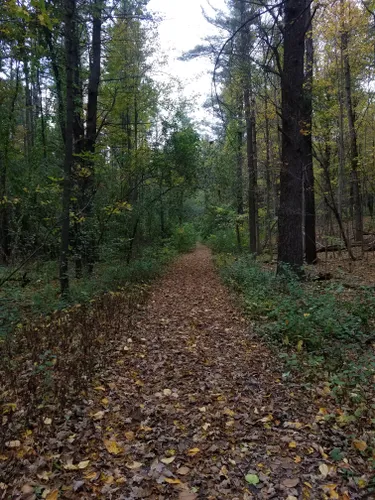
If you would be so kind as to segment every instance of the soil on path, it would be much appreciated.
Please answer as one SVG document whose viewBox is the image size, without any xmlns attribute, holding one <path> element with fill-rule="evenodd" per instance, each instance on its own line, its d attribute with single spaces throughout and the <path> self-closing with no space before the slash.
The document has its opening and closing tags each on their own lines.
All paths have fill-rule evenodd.
<svg viewBox="0 0 375 500">
<path fill-rule="evenodd" d="M 210 251 L 201 245 L 197 250 L 178 259 L 163 278 L 154 284 L 148 301 L 139 314 L 132 330 L 116 350 L 113 364 L 100 374 L 81 405 L 71 411 L 43 442 L 33 442 L 34 456 L 24 461 L 15 478 L 8 478 L 14 492 L 23 490 L 24 498 L 38 498 L 38 493 L 51 500 L 58 498 L 181 499 L 320 499 L 329 498 L 350 499 L 363 498 L 354 482 L 336 473 L 340 464 L 331 462 L 328 455 L 331 449 L 340 444 L 344 433 L 339 429 L 333 433 L 324 431 L 324 413 L 319 415 L 320 400 L 310 401 L 309 394 L 300 387 L 285 383 L 269 350 L 255 337 L 215 272 Z M 357 463 L 340 463 L 349 472 L 360 466 L 360 457 Z"/>
</svg>

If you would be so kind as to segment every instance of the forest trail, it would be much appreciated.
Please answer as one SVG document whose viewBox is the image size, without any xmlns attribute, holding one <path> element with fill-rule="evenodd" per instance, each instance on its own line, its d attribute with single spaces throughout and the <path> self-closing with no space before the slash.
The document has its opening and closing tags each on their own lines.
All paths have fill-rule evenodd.
<svg viewBox="0 0 375 500">
<path fill-rule="evenodd" d="M 250 333 L 248 326 L 215 272 L 210 251 L 200 245 L 195 251 L 180 257 L 153 287 L 148 301 L 140 311 L 133 329 L 118 351 L 118 359 L 98 379 L 82 404 L 75 409 L 44 443 L 34 443 L 35 455 L 14 483 L 23 484 L 24 498 L 40 498 L 32 493 L 38 483 L 46 499 L 68 498 L 175 499 L 308 499 L 332 498 L 347 499 L 362 498 L 353 485 L 350 495 L 340 481 L 325 463 L 326 452 L 340 442 L 340 429 L 331 436 L 319 422 L 319 400 L 312 402 L 298 385 L 284 384 L 275 359 L 266 347 Z"/>
</svg>

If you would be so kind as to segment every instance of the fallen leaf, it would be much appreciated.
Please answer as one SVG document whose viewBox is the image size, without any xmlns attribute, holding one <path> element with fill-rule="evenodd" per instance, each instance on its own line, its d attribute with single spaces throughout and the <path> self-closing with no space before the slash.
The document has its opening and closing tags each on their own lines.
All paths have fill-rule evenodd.
<svg viewBox="0 0 375 500">
<path fill-rule="evenodd" d="M 189 449 L 187 453 L 190 456 L 194 456 L 201 451 L 200 450 L 199 448 L 191 448 L 193 449 Z"/>
<path fill-rule="evenodd" d="M 195 500 L 198 498 L 196 494 L 192 492 L 186 491 L 182 491 L 179 493 L 178 500 Z"/>
<path fill-rule="evenodd" d="M 258 475 L 254 474 L 247 474 L 245 477 L 246 482 L 252 485 L 257 485 L 260 481 Z"/>
<path fill-rule="evenodd" d="M 83 469 L 87 468 L 90 463 L 90 460 L 85 460 L 87 461 L 82 461 L 78 463 L 77 467 L 79 468 L 77 469 Z"/>
<path fill-rule="evenodd" d="M 19 448 L 21 446 L 21 442 L 18 440 L 12 440 L 14 441 L 9 441 L 5 443 L 6 447 L 9 448 Z"/>
<path fill-rule="evenodd" d="M 129 432 L 125 432 L 125 436 L 128 441 L 133 441 L 135 437 L 135 435 L 133 431 L 127 431 Z"/>
<path fill-rule="evenodd" d="M 367 447 L 367 443 L 365 441 L 359 440 L 354 439 L 352 442 L 353 447 L 358 450 L 361 451 L 365 451 Z"/>
<path fill-rule="evenodd" d="M 163 393 L 165 396 L 170 396 L 172 393 L 173 392 L 169 389 L 165 389 L 164 388 Z"/>
<path fill-rule="evenodd" d="M 164 481 L 170 484 L 181 484 L 181 481 L 178 479 L 168 478 L 164 478 Z"/>
<path fill-rule="evenodd" d="M 109 453 L 114 455 L 118 455 L 122 451 L 120 447 L 119 447 L 117 443 L 114 439 L 109 439 L 111 440 L 104 439 L 103 441 L 106 448 Z"/>
<path fill-rule="evenodd" d="M 137 462 L 135 461 L 131 463 L 127 463 L 126 466 L 128 469 L 133 470 L 141 468 L 143 464 L 141 462 Z"/>
<path fill-rule="evenodd" d="M 47 417 L 46 419 L 45 417 L 43 421 L 45 425 L 51 425 L 52 423 L 52 419 Z"/>
<path fill-rule="evenodd" d="M 63 465 L 63 468 L 66 470 L 77 470 L 78 468 L 78 466 L 74 464 L 73 463 L 72 459 L 69 459 L 67 463 Z"/>
<path fill-rule="evenodd" d="M 59 490 L 55 489 L 49 493 L 48 494 L 45 498 L 47 500 L 57 500 L 59 495 Z"/>
<path fill-rule="evenodd" d="M 295 441 L 291 441 L 288 446 L 290 447 L 288 448 L 295 448 L 297 447 L 297 443 Z"/>
<path fill-rule="evenodd" d="M 325 478 L 328 476 L 329 472 L 329 467 L 325 464 L 323 463 L 319 465 L 319 470 L 322 476 Z"/>
<path fill-rule="evenodd" d="M 98 420 L 102 419 L 105 413 L 104 411 L 98 411 L 98 412 L 92 415 L 92 417 L 94 420 Z"/>
<path fill-rule="evenodd" d="M 190 473 L 190 468 L 186 466 L 182 466 L 177 469 L 177 474 L 182 475 L 182 476 L 186 475 Z"/>
<path fill-rule="evenodd" d="M 161 459 L 161 462 L 167 465 L 171 464 L 175 459 L 177 457 L 173 456 L 170 456 L 172 457 L 169 457 Z"/>
<path fill-rule="evenodd" d="M 283 486 L 284 486 L 288 488 L 292 488 L 296 487 L 299 483 L 299 478 L 287 478 L 282 481 Z"/>
</svg>

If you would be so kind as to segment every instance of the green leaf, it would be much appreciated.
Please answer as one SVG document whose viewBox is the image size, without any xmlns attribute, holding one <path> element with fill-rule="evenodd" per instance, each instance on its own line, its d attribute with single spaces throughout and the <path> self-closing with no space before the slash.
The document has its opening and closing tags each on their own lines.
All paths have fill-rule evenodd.
<svg viewBox="0 0 375 500">
<path fill-rule="evenodd" d="M 245 477 L 246 482 L 252 485 L 257 485 L 260 481 L 258 475 L 254 474 L 247 474 Z"/>
</svg>

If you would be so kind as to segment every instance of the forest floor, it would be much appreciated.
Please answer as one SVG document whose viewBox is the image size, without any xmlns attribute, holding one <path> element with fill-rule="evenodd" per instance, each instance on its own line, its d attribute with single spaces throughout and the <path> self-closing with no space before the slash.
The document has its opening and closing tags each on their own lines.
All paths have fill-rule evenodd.
<svg viewBox="0 0 375 500">
<path fill-rule="evenodd" d="M 43 410 L 42 414 L 6 443 L 0 454 L 0 498 L 19 498 L 55 500 L 59 498 L 180 499 L 321 499 L 330 498 L 344 500 L 375 497 L 366 495 L 365 486 L 370 480 L 369 465 L 363 454 L 367 446 L 363 434 L 354 435 L 325 417 L 335 411 L 335 405 L 325 387 L 308 388 L 298 381 L 284 380 L 278 359 L 252 331 L 215 271 L 210 251 L 200 245 L 195 251 L 179 258 L 164 276 L 153 285 L 147 301 L 140 307 L 132 328 L 112 347 L 111 360 L 96 375 L 79 401 L 59 415 Z"/>
</svg>

